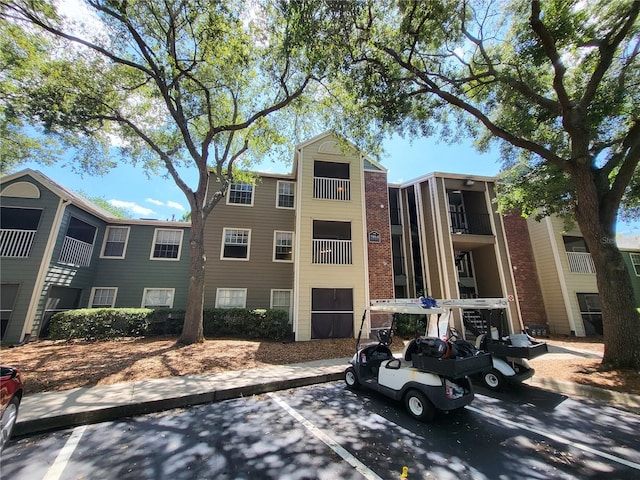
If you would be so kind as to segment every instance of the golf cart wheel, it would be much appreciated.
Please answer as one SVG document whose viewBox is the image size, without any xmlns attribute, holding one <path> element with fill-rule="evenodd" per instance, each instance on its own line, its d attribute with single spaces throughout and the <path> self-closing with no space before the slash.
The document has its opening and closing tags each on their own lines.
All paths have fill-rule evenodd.
<svg viewBox="0 0 640 480">
<path fill-rule="evenodd" d="M 482 380 L 485 386 L 491 390 L 497 391 L 503 388 L 506 382 L 506 380 L 504 376 L 501 372 L 494 368 L 482 373 Z"/>
<path fill-rule="evenodd" d="M 435 407 L 426 397 L 423 393 L 415 389 L 411 389 L 405 394 L 404 399 L 405 408 L 412 417 L 420 421 L 427 422 L 431 421 L 435 414 Z"/>
<path fill-rule="evenodd" d="M 352 367 L 348 367 L 345 372 L 345 382 L 348 388 L 353 389 L 357 389 L 361 386 L 354 368 Z"/>
</svg>

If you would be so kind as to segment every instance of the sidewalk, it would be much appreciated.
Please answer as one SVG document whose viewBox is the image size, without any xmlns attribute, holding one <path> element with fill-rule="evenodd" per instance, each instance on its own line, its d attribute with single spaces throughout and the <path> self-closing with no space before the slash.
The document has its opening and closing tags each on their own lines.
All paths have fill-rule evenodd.
<svg viewBox="0 0 640 480">
<path fill-rule="evenodd" d="M 338 380 L 342 379 L 349 359 L 343 358 L 287 365 L 280 365 L 248 370 L 232 371 L 208 375 L 183 376 L 91 387 L 85 387 L 62 391 L 47 392 L 24 396 L 14 431 L 15 436 L 38 433 L 43 431 L 105 421 L 198 404 L 214 402 L 273 391 Z"/>
<path fill-rule="evenodd" d="M 38 433 L 48 430 L 106 421 L 170 409 L 224 400 L 343 379 L 344 371 L 348 365 L 348 358 L 285 365 L 278 365 L 250 370 L 232 371 L 208 375 L 183 376 L 102 386 L 86 387 L 63 391 L 50 392 L 28 395 L 23 399 L 14 432 L 16 436 Z M 577 396 L 600 400 L 635 411 L 640 411 L 640 396 L 621 393 L 535 376 L 526 383 L 533 386 L 554 391 L 569 396 Z M 595 355 L 589 352 L 549 346 L 549 352 L 540 358 L 550 361 L 573 356 Z"/>
</svg>

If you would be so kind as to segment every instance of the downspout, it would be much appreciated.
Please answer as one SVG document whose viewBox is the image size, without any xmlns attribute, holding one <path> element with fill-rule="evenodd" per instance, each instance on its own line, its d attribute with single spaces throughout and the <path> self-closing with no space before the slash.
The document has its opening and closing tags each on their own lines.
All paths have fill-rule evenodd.
<svg viewBox="0 0 640 480">
<path fill-rule="evenodd" d="M 70 203 L 70 199 L 64 198 L 60 198 L 56 213 L 42 259 L 33 289 L 21 335 L 22 343 L 26 342 L 26 334 L 31 335 L 35 319 L 40 298 L 42 294 L 47 273 L 52 262 L 52 256 L 58 236 L 63 216 L 66 206 Z"/>
</svg>

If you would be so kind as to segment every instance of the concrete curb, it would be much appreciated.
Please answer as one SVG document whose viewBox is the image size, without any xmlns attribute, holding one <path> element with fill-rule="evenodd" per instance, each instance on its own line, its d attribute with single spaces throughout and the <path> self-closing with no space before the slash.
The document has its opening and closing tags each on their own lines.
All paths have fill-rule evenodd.
<svg viewBox="0 0 640 480">
<path fill-rule="evenodd" d="M 327 373 L 314 374 L 286 379 L 262 381 L 239 386 L 224 387 L 205 392 L 137 402 L 131 401 L 109 406 L 101 406 L 89 407 L 82 411 L 67 413 L 56 413 L 40 418 L 28 418 L 17 423 L 13 433 L 16 437 L 76 426 L 114 420 L 122 418 L 153 413 L 175 408 L 179 408 L 262 394 L 267 392 L 299 387 L 339 380 L 343 378 L 345 366 L 340 366 Z"/>
<path fill-rule="evenodd" d="M 640 413 L 640 395 L 634 395 L 576 383 L 557 380 L 551 378 L 534 376 L 529 383 L 530 385 L 554 391 L 558 393 L 606 402 L 613 405 L 632 411 L 636 413 Z"/>
</svg>

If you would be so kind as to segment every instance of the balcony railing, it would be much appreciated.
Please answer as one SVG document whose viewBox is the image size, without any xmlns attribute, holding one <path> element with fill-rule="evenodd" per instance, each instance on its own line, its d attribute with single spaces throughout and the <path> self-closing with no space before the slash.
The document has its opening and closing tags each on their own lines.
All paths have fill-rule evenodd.
<svg viewBox="0 0 640 480">
<path fill-rule="evenodd" d="M 312 263 L 317 264 L 332 264 L 341 265 L 352 264 L 352 240 L 322 240 L 314 239 L 313 242 Z"/>
<path fill-rule="evenodd" d="M 595 265 L 591 256 L 590 253 L 578 252 L 567 252 L 567 256 L 570 270 L 571 273 L 592 274 L 596 273 Z"/>
<path fill-rule="evenodd" d="M 314 177 L 314 181 L 313 198 L 346 201 L 350 200 L 350 180 L 348 179 L 331 178 L 321 177 Z"/>
<path fill-rule="evenodd" d="M 0 256 L 5 257 L 19 257 L 21 258 L 28 257 L 36 234 L 36 230 L 3 229 L 0 229 Z"/>
<path fill-rule="evenodd" d="M 489 214 L 475 213 L 468 213 L 450 212 L 451 232 L 455 234 L 465 234 L 488 235 L 492 235 L 492 232 Z"/>
<path fill-rule="evenodd" d="M 89 267 L 93 249 L 93 245 L 70 237 L 65 237 L 61 252 L 59 259 L 59 263 L 69 264 L 82 267 Z"/>
</svg>

